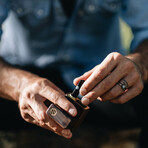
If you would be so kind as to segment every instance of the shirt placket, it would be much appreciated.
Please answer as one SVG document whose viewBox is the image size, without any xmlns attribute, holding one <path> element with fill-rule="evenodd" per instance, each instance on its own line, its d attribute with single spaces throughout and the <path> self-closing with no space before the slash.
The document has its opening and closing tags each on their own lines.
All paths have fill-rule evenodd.
<svg viewBox="0 0 148 148">
<path fill-rule="evenodd" d="M 80 6 L 83 1 L 84 0 L 78 0 L 76 3 L 75 7 L 71 16 L 68 20 L 67 18 L 64 25 L 63 33 L 60 44 L 59 45 L 58 59 L 61 61 L 65 61 L 65 62 L 69 61 L 70 57 L 66 52 L 67 48 L 66 50 L 66 46 L 67 40 L 68 38 L 71 33 L 72 30 L 71 30 L 74 23 L 77 15 L 79 11 Z M 66 15 L 65 16 L 66 18 Z"/>
</svg>

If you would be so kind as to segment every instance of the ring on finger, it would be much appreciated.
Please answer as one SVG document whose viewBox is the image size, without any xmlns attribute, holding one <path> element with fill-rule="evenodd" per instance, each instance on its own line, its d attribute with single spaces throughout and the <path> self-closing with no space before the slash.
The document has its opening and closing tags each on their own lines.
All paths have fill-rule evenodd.
<svg viewBox="0 0 148 148">
<path fill-rule="evenodd" d="M 128 89 L 128 84 L 126 80 L 123 79 L 121 80 L 117 83 L 121 88 L 124 92 L 125 91 Z"/>
</svg>

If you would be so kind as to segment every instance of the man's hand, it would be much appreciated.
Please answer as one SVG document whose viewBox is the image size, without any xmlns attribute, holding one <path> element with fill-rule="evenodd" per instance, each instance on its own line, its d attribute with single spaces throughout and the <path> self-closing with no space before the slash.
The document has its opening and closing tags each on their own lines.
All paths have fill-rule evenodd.
<svg viewBox="0 0 148 148">
<path fill-rule="evenodd" d="M 75 108 L 65 97 L 64 92 L 63 92 L 52 83 L 46 79 L 40 78 L 36 78 L 29 82 L 21 91 L 21 93 L 19 99 L 19 106 L 21 114 L 24 120 L 26 120 L 26 121 L 37 125 L 52 131 L 58 134 L 59 135 L 63 136 L 66 138 L 71 138 L 72 136 L 72 134 L 70 130 L 68 129 L 64 129 L 54 122 L 46 113 L 47 108 L 44 103 L 45 100 L 47 99 L 51 102 L 58 105 L 63 109 L 70 114 L 70 115 L 75 116 L 77 112 Z"/>
<path fill-rule="evenodd" d="M 72 134 L 70 130 L 68 129 L 64 129 L 57 124 L 54 120 L 49 117 L 46 113 L 47 108 L 44 102 L 46 99 L 55 104 L 59 106 L 64 110 L 70 114 L 71 116 L 75 116 L 77 114 L 77 110 L 75 108 L 65 97 L 65 96 L 64 92 L 54 85 L 53 83 L 46 79 L 38 76 L 29 72 L 13 67 L 0 58 L 0 97 L 1 97 L 18 102 L 19 108 L 22 116 L 25 121 L 26 119 L 26 121 L 37 125 L 52 131 L 66 138 L 71 138 Z"/>
<path fill-rule="evenodd" d="M 86 105 L 87 105 L 93 101 L 93 100 L 98 99 L 102 101 L 110 101 L 110 102 L 122 104 L 128 101 L 136 96 L 140 94 L 143 89 L 143 83 L 142 72 L 138 65 L 129 58 L 121 55 L 121 54 L 115 52 L 110 54 L 109 54 L 102 63 L 91 70 L 87 72 L 83 75 L 79 77 L 74 80 L 74 84 L 77 85 L 78 81 L 83 79 L 85 81 L 80 90 L 80 94 L 84 96 L 82 99 L 82 103 Z M 128 83 L 128 87 L 125 92 L 119 84 L 120 80 L 124 80 Z"/>
</svg>

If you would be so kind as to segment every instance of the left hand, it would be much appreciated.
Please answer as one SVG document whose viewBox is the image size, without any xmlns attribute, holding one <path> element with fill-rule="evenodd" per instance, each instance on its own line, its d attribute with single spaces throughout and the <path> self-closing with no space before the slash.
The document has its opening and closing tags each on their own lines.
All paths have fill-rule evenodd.
<svg viewBox="0 0 148 148">
<path fill-rule="evenodd" d="M 81 80 L 85 80 L 85 81 L 80 90 L 80 94 L 83 96 L 82 101 L 83 104 L 87 105 L 96 99 L 98 99 L 102 101 L 109 101 L 113 103 L 117 103 L 122 104 L 128 101 L 136 96 L 140 94 L 143 89 L 144 86 L 141 72 L 138 66 L 131 60 L 125 56 L 123 56 L 116 52 L 112 52 L 114 53 L 109 54 L 102 63 L 98 65 L 91 70 L 85 73 L 81 76 L 75 79 L 74 82 L 75 86 Z M 121 87 L 118 83 L 122 80 L 125 80 L 128 84 L 128 85 L 125 91 Z"/>
</svg>

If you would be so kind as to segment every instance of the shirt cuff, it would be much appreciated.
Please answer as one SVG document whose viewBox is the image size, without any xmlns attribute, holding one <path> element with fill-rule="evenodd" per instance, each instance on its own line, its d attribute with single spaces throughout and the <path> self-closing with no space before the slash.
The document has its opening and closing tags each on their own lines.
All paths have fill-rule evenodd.
<svg viewBox="0 0 148 148">
<path fill-rule="evenodd" d="M 134 37 L 132 43 L 131 42 L 130 52 L 134 52 L 138 45 L 141 45 L 139 44 L 143 42 L 141 41 L 145 41 L 143 40 L 148 39 L 148 27 L 147 29 L 143 29 L 145 30 L 135 32 L 135 34 L 133 31 Z"/>
</svg>

